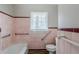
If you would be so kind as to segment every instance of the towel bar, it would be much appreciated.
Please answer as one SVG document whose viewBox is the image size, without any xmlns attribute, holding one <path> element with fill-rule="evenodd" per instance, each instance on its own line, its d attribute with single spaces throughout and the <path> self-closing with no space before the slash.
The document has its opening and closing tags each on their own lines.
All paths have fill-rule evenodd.
<svg viewBox="0 0 79 59">
<path fill-rule="evenodd" d="M 79 47 L 79 43 L 73 41 L 68 38 L 69 37 L 63 36 L 59 36 L 58 39 L 62 39 L 71 44 L 75 46 Z"/>
</svg>

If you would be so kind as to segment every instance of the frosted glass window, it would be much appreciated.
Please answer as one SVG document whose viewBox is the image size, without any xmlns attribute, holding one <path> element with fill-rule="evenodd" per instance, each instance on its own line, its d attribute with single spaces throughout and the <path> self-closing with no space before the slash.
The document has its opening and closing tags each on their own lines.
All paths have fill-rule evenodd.
<svg viewBox="0 0 79 59">
<path fill-rule="evenodd" d="M 48 29 L 48 13 L 46 12 L 32 12 L 31 15 L 31 30 L 34 31 L 47 31 Z"/>
</svg>

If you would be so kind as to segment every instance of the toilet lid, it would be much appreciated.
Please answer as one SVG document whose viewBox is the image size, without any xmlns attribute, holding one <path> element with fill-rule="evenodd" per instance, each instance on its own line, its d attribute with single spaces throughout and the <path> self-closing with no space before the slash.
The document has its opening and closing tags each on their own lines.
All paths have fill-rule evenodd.
<svg viewBox="0 0 79 59">
<path fill-rule="evenodd" d="M 46 44 L 46 48 L 52 49 L 56 49 L 56 46 L 52 44 L 48 44 L 47 46 Z"/>
</svg>

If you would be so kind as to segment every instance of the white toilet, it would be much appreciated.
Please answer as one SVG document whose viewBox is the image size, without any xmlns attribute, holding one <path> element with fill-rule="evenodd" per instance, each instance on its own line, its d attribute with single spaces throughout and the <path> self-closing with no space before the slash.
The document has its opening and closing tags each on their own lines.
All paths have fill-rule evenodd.
<svg viewBox="0 0 79 59">
<path fill-rule="evenodd" d="M 47 44 L 46 47 L 47 51 L 49 51 L 49 54 L 54 54 L 52 53 L 56 51 L 56 46 L 53 44 Z"/>
</svg>

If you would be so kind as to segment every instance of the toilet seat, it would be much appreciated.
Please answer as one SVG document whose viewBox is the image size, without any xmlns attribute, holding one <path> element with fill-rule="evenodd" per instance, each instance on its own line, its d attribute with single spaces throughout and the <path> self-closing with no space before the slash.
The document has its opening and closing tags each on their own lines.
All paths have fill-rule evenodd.
<svg viewBox="0 0 79 59">
<path fill-rule="evenodd" d="M 56 46 L 52 44 L 48 44 L 47 46 L 46 44 L 46 48 L 49 52 L 53 52 L 56 51 Z"/>
</svg>

